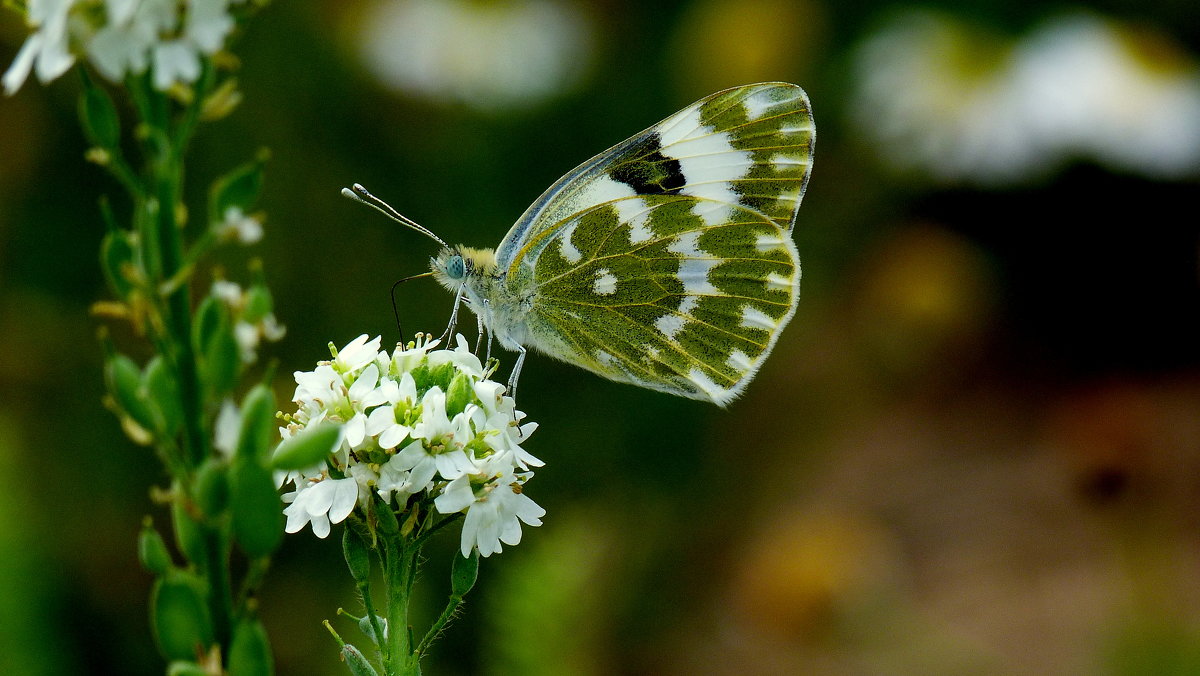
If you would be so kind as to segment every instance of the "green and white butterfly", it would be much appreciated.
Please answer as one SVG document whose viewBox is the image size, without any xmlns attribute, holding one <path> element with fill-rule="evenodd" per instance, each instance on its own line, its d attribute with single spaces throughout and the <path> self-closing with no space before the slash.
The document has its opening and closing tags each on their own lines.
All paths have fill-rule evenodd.
<svg viewBox="0 0 1200 676">
<path fill-rule="evenodd" d="M 512 395 L 529 347 L 611 379 L 724 406 L 740 394 L 758 370 L 796 309 L 801 269 L 791 231 L 810 175 L 815 127 L 804 90 L 788 83 L 760 83 L 731 88 L 711 95 L 587 161 L 557 181 L 525 211 L 495 250 L 450 246 L 358 185 L 343 191 L 443 244 L 429 273 L 456 296 L 454 317 L 464 297 L 482 327 L 506 348 L 519 353 L 509 384 Z"/>
</svg>

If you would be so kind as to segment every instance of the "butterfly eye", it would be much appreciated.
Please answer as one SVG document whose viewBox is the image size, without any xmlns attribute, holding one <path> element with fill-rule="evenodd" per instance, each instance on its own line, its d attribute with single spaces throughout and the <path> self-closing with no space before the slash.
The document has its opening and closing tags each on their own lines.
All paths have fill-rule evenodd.
<svg viewBox="0 0 1200 676">
<path fill-rule="evenodd" d="M 455 280 L 462 279 L 465 275 L 465 264 L 461 255 L 454 255 L 447 261 L 446 268 L 446 275 Z"/>
</svg>

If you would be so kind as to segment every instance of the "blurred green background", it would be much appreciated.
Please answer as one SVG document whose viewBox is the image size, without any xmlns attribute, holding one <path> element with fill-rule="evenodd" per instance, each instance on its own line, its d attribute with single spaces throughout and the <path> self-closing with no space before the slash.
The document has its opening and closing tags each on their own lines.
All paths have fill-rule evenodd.
<svg viewBox="0 0 1200 676">
<path fill-rule="evenodd" d="M 265 352 L 279 361 L 278 395 L 291 396 L 290 376 L 362 332 L 397 339 L 387 292 L 392 280 L 424 270 L 433 243 L 339 197 L 339 188 L 357 180 L 451 242 L 493 247 L 528 204 L 570 167 L 710 92 L 763 79 L 797 82 L 809 91 L 819 130 L 814 174 L 795 232 L 805 271 L 800 310 L 747 394 L 727 410 L 613 383 L 543 357 L 531 357 L 521 381 L 522 407 L 542 426 L 526 447 L 548 463 L 525 490 L 550 512 L 522 543 L 484 562 L 479 587 L 425 665 L 428 674 L 1200 674 L 1200 7 L 1190 0 L 1107 0 L 1082 6 L 988 0 L 923 4 L 771 0 L 635 2 L 358 0 L 351 2 L 274 2 L 237 42 L 244 104 L 229 118 L 201 128 L 189 164 L 194 209 L 211 179 L 266 146 L 272 152 L 264 198 L 268 237 L 250 251 L 225 251 L 225 274 L 246 282 L 245 260 L 260 254 L 288 337 Z M 128 442 L 101 403 L 101 352 L 89 306 L 106 295 L 95 257 L 103 230 L 96 199 L 120 190 L 82 155 L 86 147 L 74 115 L 79 79 L 69 76 L 0 101 L 0 510 L 0 670 L 7 674 L 161 674 L 144 610 L 151 577 L 135 564 L 135 538 L 143 514 L 165 522 L 148 491 L 165 480 L 151 453 Z M 261 606 L 281 674 L 345 673 L 321 620 L 358 607 L 336 543 L 305 532 L 288 537 L 264 589 Z M 441 330 L 451 299 L 431 282 L 411 282 L 399 294 L 407 329 Z M 439 611 L 455 536 L 434 544 L 420 592 L 425 615 Z M 0 64 L 8 64 L 27 33 L 12 12 L 0 19 Z M 350 640 L 365 643 L 347 622 L 336 623 Z"/>
</svg>

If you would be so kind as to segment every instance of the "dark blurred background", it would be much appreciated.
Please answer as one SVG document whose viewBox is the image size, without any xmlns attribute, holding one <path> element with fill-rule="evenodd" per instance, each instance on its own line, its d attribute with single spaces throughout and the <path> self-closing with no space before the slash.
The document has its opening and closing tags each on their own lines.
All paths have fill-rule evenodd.
<svg viewBox="0 0 1200 676">
<path fill-rule="evenodd" d="M 339 188 L 358 180 L 448 241 L 492 247 L 543 188 L 582 160 L 719 88 L 765 80 L 795 81 L 810 93 L 819 131 L 814 173 L 795 233 L 805 270 L 800 309 L 755 383 L 728 410 L 608 382 L 541 356 L 527 363 L 520 404 L 542 426 L 526 447 L 548 463 L 525 490 L 549 511 L 543 526 L 483 564 L 480 585 L 425 665 L 428 674 L 1200 674 L 1200 159 L 1200 8 L 1190 0 L 1110 0 L 1079 5 L 972 0 L 921 5 L 782 0 L 635 2 L 631 0 L 274 2 L 236 44 L 245 103 L 229 118 L 202 128 L 189 163 L 193 209 L 212 178 L 268 147 L 264 243 L 222 255 L 227 276 L 244 281 L 248 257 L 260 254 L 288 337 L 265 352 L 279 362 L 278 396 L 291 396 L 290 376 L 362 332 L 397 339 L 387 293 L 392 280 L 424 270 L 434 243 L 338 196 Z M 102 229 L 96 200 L 120 189 L 86 161 L 75 113 L 78 79 L 70 75 L 0 101 L 0 604 L 0 669 L 7 674 L 161 674 L 144 609 L 151 578 L 135 564 L 135 538 L 143 514 L 166 526 L 148 491 L 166 480 L 150 452 L 127 441 L 102 403 L 101 354 L 89 305 L 107 296 L 96 260 Z M 265 586 L 261 607 L 281 674 L 346 673 L 320 620 L 357 606 L 336 538 L 320 542 L 308 531 L 288 537 Z M 451 298 L 431 282 L 412 282 L 400 294 L 406 325 L 441 330 Z M 421 588 L 421 617 L 440 610 L 453 535 L 433 545 Z M 27 33 L 12 12 L 0 19 L 0 63 L 6 68 Z M 346 620 L 335 621 L 349 640 L 366 643 Z"/>
</svg>

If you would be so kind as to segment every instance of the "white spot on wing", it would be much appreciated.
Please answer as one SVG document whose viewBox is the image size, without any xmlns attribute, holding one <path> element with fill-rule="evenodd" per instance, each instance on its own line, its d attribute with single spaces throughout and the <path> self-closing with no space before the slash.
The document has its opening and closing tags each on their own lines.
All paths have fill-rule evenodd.
<svg viewBox="0 0 1200 676">
<path fill-rule="evenodd" d="M 771 233 L 767 234 L 758 234 L 756 240 L 756 249 L 760 252 L 766 252 L 781 249 L 787 250 L 787 248 L 779 233 Z"/>
<path fill-rule="evenodd" d="M 709 274 L 712 269 L 721 263 L 721 259 L 711 258 L 709 254 L 697 245 L 701 231 L 692 231 L 680 234 L 668 248 L 669 251 L 680 255 L 678 277 L 687 292 L 691 294 L 715 294 L 720 292 L 710 283 Z"/>
<path fill-rule="evenodd" d="M 578 262 L 582 259 L 582 254 L 574 245 L 572 241 L 572 236 L 579 221 L 573 220 L 570 224 L 566 226 L 558 237 L 561 253 L 568 262 L 573 264 Z"/>
<path fill-rule="evenodd" d="M 593 285 L 593 290 L 596 294 L 603 295 L 610 295 L 616 293 L 617 283 L 617 278 L 607 268 L 599 268 L 596 273 L 596 278 Z"/>
<path fill-rule="evenodd" d="M 743 102 L 750 120 L 756 120 L 774 113 L 774 109 L 785 108 L 801 96 L 800 90 L 772 88 L 757 91 L 746 98 Z"/>
<path fill-rule="evenodd" d="M 767 290 L 791 290 L 793 287 L 792 280 L 789 278 L 774 272 L 767 274 L 765 279 L 765 283 Z"/>
<path fill-rule="evenodd" d="M 689 372 L 687 377 L 693 384 L 713 401 L 721 405 L 729 402 L 734 396 L 733 392 L 719 386 L 712 379 L 699 369 L 693 368 Z"/>
<path fill-rule="evenodd" d="M 699 296 L 690 295 L 683 298 L 677 311 L 683 314 L 690 314 L 695 309 L 699 302 Z"/>
<path fill-rule="evenodd" d="M 636 192 L 630 185 L 614 180 L 606 175 L 602 175 L 588 183 L 586 188 L 571 200 L 580 211 L 588 207 L 637 196 Z M 619 209 L 619 205 L 613 204 Z"/>
<path fill-rule="evenodd" d="M 655 321 L 655 327 L 669 340 L 673 340 L 686 323 L 684 318 L 676 314 L 666 314 Z"/>
<path fill-rule="evenodd" d="M 726 361 L 727 365 L 739 372 L 744 372 L 750 370 L 753 364 L 749 357 L 743 351 L 734 349 Z"/>
<path fill-rule="evenodd" d="M 743 305 L 741 326 L 747 328 L 765 329 L 772 332 L 777 326 L 776 320 L 769 315 L 751 305 Z"/>
<path fill-rule="evenodd" d="M 738 197 L 729 181 L 743 178 L 753 163 L 751 152 L 735 150 L 730 142 L 730 135 L 701 124 L 699 108 L 695 108 L 682 111 L 660 125 L 659 130 L 663 155 L 678 161 L 686 183 L 680 193 L 727 203 L 737 203 Z"/>
<path fill-rule="evenodd" d="M 717 225 L 730 222 L 732 212 L 732 207 L 728 204 L 704 200 L 700 200 L 695 203 L 692 208 L 692 212 L 698 216 L 709 226 Z"/>
<path fill-rule="evenodd" d="M 631 244 L 639 244 L 650 240 L 653 236 L 652 231 L 648 228 L 647 223 L 651 207 L 639 197 L 619 200 L 613 204 L 617 209 L 619 222 L 628 224 L 630 231 L 629 236 Z"/>
</svg>

